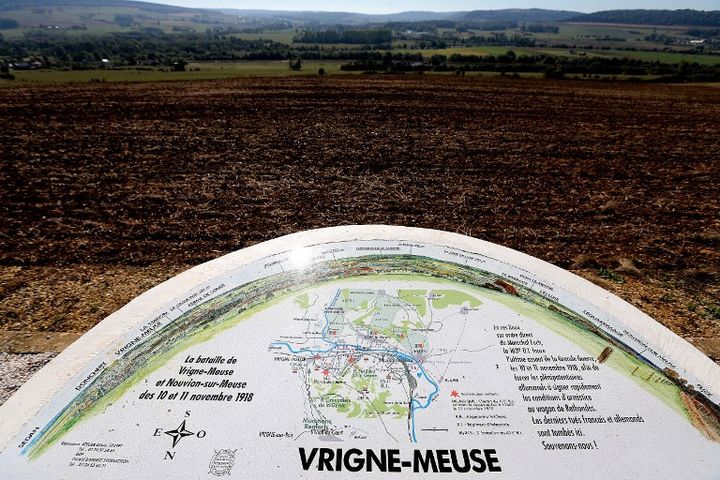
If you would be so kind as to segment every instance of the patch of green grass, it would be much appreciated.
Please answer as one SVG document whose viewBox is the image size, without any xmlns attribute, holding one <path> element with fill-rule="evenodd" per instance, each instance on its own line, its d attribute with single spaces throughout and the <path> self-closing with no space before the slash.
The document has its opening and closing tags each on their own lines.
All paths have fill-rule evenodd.
<svg viewBox="0 0 720 480">
<path fill-rule="evenodd" d="M 240 33 L 232 34 L 232 36 L 243 40 L 269 40 L 288 45 L 293 44 L 293 39 L 296 33 L 293 29 L 289 29 L 285 30 L 274 30 L 264 31 L 260 33 Z"/>
<path fill-rule="evenodd" d="M 614 271 L 610 269 L 604 267 L 598 270 L 598 275 L 602 278 L 607 279 L 619 284 L 623 284 L 626 282 L 625 278 L 620 275 Z"/>
<path fill-rule="evenodd" d="M 472 47 L 452 47 L 441 49 L 397 49 L 392 51 L 396 53 L 407 53 L 422 54 L 426 59 L 436 55 L 444 55 L 449 56 L 455 54 L 484 56 L 491 55 L 501 55 L 511 50 L 517 55 L 549 55 L 571 57 L 580 57 L 627 58 L 648 61 L 657 61 L 670 64 L 678 64 L 682 62 L 697 63 L 704 65 L 713 65 L 720 64 L 720 56 L 697 54 L 688 54 L 676 52 L 650 51 L 601 50 L 597 49 L 588 50 L 578 49 L 555 48 L 519 47 L 476 46 Z"/>
<path fill-rule="evenodd" d="M 720 56 L 696 54 L 688 54 L 675 52 L 649 51 L 634 51 L 604 50 L 602 51 L 594 50 L 589 52 L 596 56 L 612 57 L 617 58 L 628 58 L 646 61 L 658 61 L 662 63 L 675 64 L 679 64 L 683 62 L 694 63 L 705 65 L 715 65 L 720 64 Z"/>
<path fill-rule="evenodd" d="M 585 49 L 549 48 L 526 48 L 527 54 L 564 56 L 574 58 L 584 56 L 591 57 L 614 58 L 627 58 L 645 61 L 656 61 L 669 64 L 680 64 L 681 62 L 698 63 L 704 65 L 711 65 L 720 64 L 720 56 L 695 54 L 687 54 L 675 52 L 649 51 L 600 50 L 596 49 L 589 50 Z"/>
<path fill-rule="evenodd" d="M 495 46 L 478 46 L 476 47 L 452 47 L 440 49 L 403 49 L 393 50 L 394 53 L 405 53 L 422 54 L 425 58 L 429 58 L 435 55 L 444 55 L 449 56 L 454 54 L 471 55 L 483 56 L 494 55 L 501 55 L 506 53 L 510 50 L 514 51 L 516 55 L 529 54 L 534 49 L 526 48 L 501 47 Z"/>
<path fill-rule="evenodd" d="M 303 309 L 307 309 L 310 307 L 310 303 L 309 294 L 306 292 L 296 297 L 294 301 L 299 307 Z"/>
<path fill-rule="evenodd" d="M 627 39 L 648 36 L 653 32 L 653 28 L 622 25 L 615 26 L 609 25 L 578 25 L 574 24 L 564 25 L 559 25 L 559 32 L 554 36 L 566 38 L 575 38 L 592 39 L 592 37 L 604 37 L 623 38 Z"/>
<path fill-rule="evenodd" d="M 321 60 L 303 61 L 301 71 L 294 71 L 289 68 L 287 60 L 270 60 L 268 61 L 247 61 L 225 62 L 193 62 L 188 65 L 188 70 L 198 69 L 202 72 L 209 74 L 218 73 L 240 76 L 275 76 L 298 75 L 310 75 L 317 74 L 319 67 L 324 68 L 327 74 L 333 74 L 346 73 L 340 69 L 341 65 L 348 62 L 333 60 Z M 179 72 L 182 73 L 194 73 L 192 72 Z"/>
<path fill-rule="evenodd" d="M 400 289 L 398 291 L 398 297 L 403 301 L 412 305 L 417 309 L 418 315 L 424 317 L 426 313 L 426 298 L 425 296 L 427 292 L 424 290 Z"/>
<path fill-rule="evenodd" d="M 452 305 L 462 305 L 466 302 L 468 302 L 470 307 L 476 307 L 480 305 L 480 301 L 465 292 L 454 290 L 437 289 L 439 290 L 433 290 L 434 297 L 432 303 L 433 308 L 442 309 Z"/>
<path fill-rule="evenodd" d="M 296 71 L 289 69 L 287 61 L 240 61 L 238 62 L 206 62 L 190 63 L 185 72 L 173 72 L 161 69 L 152 69 L 142 70 L 131 68 L 108 70 L 103 69 L 70 71 L 47 69 L 13 72 L 16 80 L 0 80 L 0 88 L 5 87 L 50 84 L 84 83 L 93 82 L 142 82 L 222 79 L 240 77 L 267 76 L 316 75 L 321 66 L 327 74 L 347 73 L 340 70 L 340 66 L 345 62 L 338 61 L 309 61 L 303 62 L 302 70 Z"/>
</svg>

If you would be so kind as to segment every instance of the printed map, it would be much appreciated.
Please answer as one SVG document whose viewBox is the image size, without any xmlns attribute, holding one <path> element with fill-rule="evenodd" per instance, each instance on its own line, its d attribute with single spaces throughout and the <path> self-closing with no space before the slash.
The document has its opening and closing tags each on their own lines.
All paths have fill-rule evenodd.
<svg viewBox="0 0 720 480">
<path fill-rule="evenodd" d="M 357 240 L 326 243 L 273 253 L 235 269 L 221 271 L 211 282 L 195 286 L 146 317 L 88 364 L 12 440 L 0 455 L 9 478 L 63 478 L 156 478 L 158 470 L 173 476 L 257 478 L 279 470 L 297 478 L 312 478 L 334 472 L 338 475 L 486 473 L 511 478 L 575 478 L 567 472 L 583 471 L 585 477 L 716 478 L 720 473 L 720 409 L 714 394 L 663 350 L 594 303 L 504 260 L 453 247 L 405 240 Z M 648 452 L 664 452 L 662 461 Z"/>
</svg>

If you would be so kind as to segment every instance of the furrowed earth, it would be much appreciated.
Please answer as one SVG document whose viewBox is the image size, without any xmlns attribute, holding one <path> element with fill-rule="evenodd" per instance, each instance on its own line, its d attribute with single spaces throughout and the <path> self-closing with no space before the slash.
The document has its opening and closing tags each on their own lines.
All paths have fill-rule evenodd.
<svg viewBox="0 0 720 480">
<path fill-rule="evenodd" d="M 238 249 L 296 231 L 336 225 L 381 223 L 449 230 L 508 246 L 575 272 L 625 299 L 720 361 L 720 88 L 700 85 L 665 85 L 442 76 L 333 76 L 329 77 L 255 78 L 215 81 L 67 85 L 0 89 L 0 210 L 0 352 L 55 352 L 142 292 L 189 267 Z"/>
</svg>

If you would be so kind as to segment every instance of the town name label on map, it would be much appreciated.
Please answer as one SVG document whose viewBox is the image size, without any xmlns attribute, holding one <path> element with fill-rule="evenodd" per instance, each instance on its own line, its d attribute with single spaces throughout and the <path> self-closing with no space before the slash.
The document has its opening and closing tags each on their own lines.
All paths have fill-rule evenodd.
<svg viewBox="0 0 720 480">
<path fill-rule="evenodd" d="M 362 450 L 354 448 L 349 449 L 313 448 L 308 451 L 300 446 L 299 455 L 303 470 L 310 470 L 314 466 L 318 471 L 339 472 L 344 470 L 349 472 L 372 471 L 387 473 L 399 473 L 407 469 L 415 473 L 478 473 L 503 472 L 495 449 L 449 450 L 445 449 L 433 450 L 413 450 L 412 460 L 403 460 L 400 449 L 370 449 Z"/>
</svg>

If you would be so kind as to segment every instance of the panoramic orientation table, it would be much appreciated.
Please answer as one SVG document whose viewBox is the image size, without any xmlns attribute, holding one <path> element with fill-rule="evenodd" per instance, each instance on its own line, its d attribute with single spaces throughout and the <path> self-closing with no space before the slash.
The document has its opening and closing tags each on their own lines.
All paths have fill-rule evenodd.
<svg viewBox="0 0 720 480">
<path fill-rule="evenodd" d="M 501 478 L 663 478 L 720 479 L 720 368 L 694 347 L 618 297 L 558 267 L 510 249 L 465 236 L 433 230 L 376 225 L 335 227 L 293 234 L 240 250 L 189 270 L 144 293 L 97 325 L 43 368 L 0 408 L 0 477 L 16 479 L 285 478 L 333 478 L 357 475 L 380 478 L 489 476 Z"/>
</svg>

